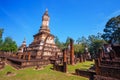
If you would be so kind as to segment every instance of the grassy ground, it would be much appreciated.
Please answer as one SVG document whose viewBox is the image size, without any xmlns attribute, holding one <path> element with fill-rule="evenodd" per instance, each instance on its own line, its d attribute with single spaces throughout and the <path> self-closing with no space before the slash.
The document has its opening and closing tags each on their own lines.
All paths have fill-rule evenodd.
<svg viewBox="0 0 120 80">
<path fill-rule="evenodd" d="M 94 63 L 93 61 L 85 61 L 87 62 L 79 63 L 73 66 L 71 65 L 68 66 L 68 72 L 70 73 L 74 73 L 75 72 L 75 68 L 76 69 L 86 70 L 90 68 Z"/>
<path fill-rule="evenodd" d="M 12 67 L 8 65 L 4 66 L 6 67 L 0 71 L 0 80 L 88 80 L 88 78 L 86 78 L 79 76 L 73 75 L 70 73 L 74 73 L 76 68 L 80 68 L 85 70 L 89 68 L 93 62 L 88 61 L 84 63 L 80 63 L 73 66 L 69 65 L 68 66 L 68 73 L 64 73 L 56 71 L 51 70 L 50 68 L 52 68 L 52 65 L 49 65 L 44 68 L 45 69 L 39 70 L 35 70 L 35 67 L 25 68 L 26 69 L 17 70 Z M 17 75 L 11 76 L 6 76 L 6 73 L 9 71 L 13 73 Z"/>
</svg>

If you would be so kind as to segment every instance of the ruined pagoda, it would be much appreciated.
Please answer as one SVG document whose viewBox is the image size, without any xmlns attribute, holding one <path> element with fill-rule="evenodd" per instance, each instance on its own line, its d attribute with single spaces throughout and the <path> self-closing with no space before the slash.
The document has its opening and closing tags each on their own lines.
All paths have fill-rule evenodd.
<svg viewBox="0 0 120 80">
<path fill-rule="evenodd" d="M 33 35 L 34 39 L 29 46 L 26 46 L 26 42 L 25 38 L 17 53 L 15 56 L 12 56 L 8 57 L 9 64 L 10 64 L 14 67 L 18 69 L 31 66 L 39 66 L 37 67 L 50 64 L 52 62 L 49 60 L 53 59 L 57 59 L 61 57 L 62 57 L 62 53 L 61 51 L 56 45 L 54 41 L 54 34 L 53 36 L 50 32 L 49 26 L 49 22 L 50 18 L 48 14 L 48 10 L 46 10 L 42 17 L 42 23 L 39 30 L 37 34 Z"/>
<path fill-rule="evenodd" d="M 21 46 L 19 47 L 18 52 L 21 53 L 23 52 L 26 47 L 26 39 L 24 37 L 24 41 L 23 41 Z"/>
<path fill-rule="evenodd" d="M 48 10 L 46 8 L 46 10 L 42 17 L 42 23 L 40 27 L 39 32 L 33 36 L 34 38 L 33 42 L 28 46 L 27 50 L 31 52 L 31 57 L 38 59 L 48 59 L 57 55 L 58 56 L 60 56 L 62 54 L 60 49 L 55 45 L 54 38 L 54 34 L 53 36 L 50 32 L 49 26 L 49 22 L 50 18 L 48 14 Z"/>
</svg>

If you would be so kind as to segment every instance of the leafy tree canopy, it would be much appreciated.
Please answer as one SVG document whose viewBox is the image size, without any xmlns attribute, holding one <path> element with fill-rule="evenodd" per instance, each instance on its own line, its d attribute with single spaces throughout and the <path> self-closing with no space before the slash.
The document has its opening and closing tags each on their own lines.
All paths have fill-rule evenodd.
<svg viewBox="0 0 120 80">
<path fill-rule="evenodd" d="M 2 38 L 2 35 L 4 30 L 0 28 L 0 38 Z"/>
<path fill-rule="evenodd" d="M 84 46 L 81 44 L 74 44 L 74 52 L 77 53 L 83 53 L 84 51 Z"/>
<path fill-rule="evenodd" d="M 17 50 L 17 46 L 16 42 L 11 39 L 13 38 L 7 37 L 6 37 L 3 43 L 2 50 L 1 48 L 2 51 L 11 52 L 16 52 Z"/>
<path fill-rule="evenodd" d="M 2 35 L 4 30 L 2 29 L 0 29 L 0 50 L 3 51 L 12 52 L 16 52 L 17 50 L 17 46 L 16 42 L 11 39 L 13 38 L 7 37 L 6 36 L 5 40 L 2 39 Z"/>
<path fill-rule="evenodd" d="M 82 44 L 83 46 L 87 46 L 88 44 L 88 42 L 87 37 L 86 39 L 83 35 L 82 37 L 77 39 L 76 42 L 78 44 Z"/>
<path fill-rule="evenodd" d="M 102 34 L 98 33 L 97 35 L 91 35 L 88 37 L 89 47 L 89 51 L 92 53 L 97 53 L 99 48 L 103 46 L 104 43 L 106 43 L 105 40 L 104 41 L 101 37 Z"/>
<path fill-rule="evenodd" d="M 0 28 L 0 51 L 3 43 L 2 36 L 4 30 Z"/>
<path fill-rule="evenodd" d="M 116 17 L 114 17 L 109 20 L 108 21 L 105 26 L 104 30 L 104 34 L 102 36 L 103 39 L 110 43 L 113 42 L 113 43 L 117 42 L 120 43 L 120 15 Z"/>
<path fill-rule="evenodd" d="M 66 42 L 60 42 L 58 37 L 56 35 L 55 40 L 55 44 L 62 50 L 68 47 L 68 46 L 70 42 L 70 38 L 68 37 L 67 36 Z"/>
</svg>

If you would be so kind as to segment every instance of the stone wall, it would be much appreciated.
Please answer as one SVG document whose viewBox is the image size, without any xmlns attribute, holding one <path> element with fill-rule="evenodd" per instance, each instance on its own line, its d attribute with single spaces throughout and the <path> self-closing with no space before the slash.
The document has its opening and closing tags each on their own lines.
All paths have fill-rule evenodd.
<svg viewBox="0 0 120 80">
<path fill-rule="evenodd" d="M 35 66 L 39 66 L 37 65 L 41 66 L 50 64 L 50 62 L 46 60 L 42 61 L 44 60 L 40 61 L 33 61 L 21 62 L 21 66 L 22 68 L 24 67 Z"/>
<path fill-rule="evenodd" d="M 94 80 L 120 80 L 120 79 L 119 79 L 108 77 L 103 76 L 99 75 L 94 75 Z"/>
<path fill-rule="evenodd" d="M 120 80 L 120 61 L 118 59 L 110 60 L 105 60 L 95 59 L 96 71 L 97 76 L 96 74 L 95 76 L 95 80 Z"/>
<path fill-rule="evenodd" d="M 94 75 L 97 73 L 89 71 L 88 71 L 77 69 L 76 68 L 75 72 L 77 75 L 82 76 L 89 78 L 91 79 L 89 80 L 93 80 L 94 79 Z"/>
<path fill-rule="evenodd" d="M 100 66 L 100 72 L 101 70 L 100 75 L 102 76 L 111 77 L 120 79 L 120 68 L 108 66 Z"/>
<path fill-rule="evenodd" d="M 50 64 L 50 61 L 48 60 L 25 60 L 12 58 L 9 58 L 8 60 L 11 65 L 16 68 L 21 68 L 33 66 L 42 66 Z"/>
<path fill-rule="evenodd" d="M 64 67 L 63 65 L 55 65 L 54 63 L 53 68 L 53 70 L 64 72 L 63 66 Z"/>
</svg>

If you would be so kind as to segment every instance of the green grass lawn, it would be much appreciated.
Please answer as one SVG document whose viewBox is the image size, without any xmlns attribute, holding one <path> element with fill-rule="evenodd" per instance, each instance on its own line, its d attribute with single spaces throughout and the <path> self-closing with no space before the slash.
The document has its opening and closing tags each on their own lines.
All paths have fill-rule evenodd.
<svg viewBox="0 0 120 80">
<path fill-rule="evenodd" d="M 94 63 L 93 61 L 87 61 L 85 62 L 79 63 L 73 66 L 72 65 L 68 65 L 68 72 L 70 73 L 74 73 L 75 72 L 75 68 L 76 69 L 86 70 L 90 68 Z"/>
<path fill-rule="evenodd" d="M 64 73 L 56 71 L 51 70 L 50 68 L 52 68 L 52 65 L 49 65 L 44 68 L 45 69 L 39 70 L 35 70 L 35 67 L 25 68 L 26 69 L 17 70 L 12 67 L 8 65 L 6 65 L 4 69 L 0 70 L 0 80 L 87 80 L 89 79 L 84 77 L 73 75 L 70 73 L 74 73 L 76 68 L 83 69 L 85 70 L 89 68 L 93 62 L 88 61 L 84 63 L 80 63 L 73 66 L 69 65 L 68 66 L 68 73 Z M 15 74 L 17 75 L 11 76 L 6 76 L 6 74 L 8 71 L 13 72 Z"/>
</svg>

